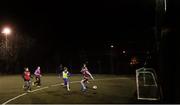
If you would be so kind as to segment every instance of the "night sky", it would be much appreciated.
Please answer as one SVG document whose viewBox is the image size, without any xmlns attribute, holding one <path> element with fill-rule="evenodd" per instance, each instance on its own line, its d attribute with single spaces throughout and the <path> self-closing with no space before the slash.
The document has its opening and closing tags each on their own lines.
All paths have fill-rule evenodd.
<svg viewBox="0 0 180 105">
<path fill-rule="evenodd" d="M 36 47 L 32 51 L 32 53 L 36 52 L 34 55 L 35 58 L 43 60 L 47 61 L 54 58 L 52 57 L 57 54 L 61 54 L 68 58 L 78 54 L 81 49 L 84 49 L 90 53 L 102 52 L 109 47 L 110 43 L 109 42 L 121 44 L 122 43 L 137 43 L 141 45 L 145 45 L 144 42 L 152 44 L 152 41 L 154 41 L 154 35 L 153 30 L 155 22 L 155 4 L 153 0 L 127 0 L 115 1 L 113 0 L 95 1 L 40 1 L 42 0 L 17 1 L 6 0 L 1 3 L 0 12 L 0 24 L 2 28 L 5 23 L 14 28 L 14 32 L 32 37 L 36 40 Z M 142 46 L 145 48 L 148 46 Z"/>
<path fill-rule="evenodd" d="M 104 38 L 108 39 L 113 38 L 111 39 L 118 37 L 121 41 L 121 39 L 126 38 L 130 40 L 134 38 L 139 39 L 141 36 L 135 33 L 142 32 L 143 30 L 147 30 L 152 28 L 154 24 L 155 14 L 154 8 L 155 6 L 154 2 L 151 0 L 146 1 L 142 0 L 136 0 L 114 1 L 110 1 L 106 0 L 99 2 L 93 1 L 87 2 L 89 1 L 74 1 L 70 2 L 64 1 L 65 2 L 42 1 L 34 1 L 14 2 L 10 1 L 5 3 L 1 7 L 1 22 L 4 22 L 4 20 L 16 26 L 22 31 L 32 34 L 36 37 L 40 39 L 44 38 L 49 40 L 60 39 L 65 40 L 65 38 L 71 39 L 75 38 L 80 40 L 80 38 L 86 40 L 93 39 L 93 40 L 97 38 L 98 40 Z"/>
</svg>

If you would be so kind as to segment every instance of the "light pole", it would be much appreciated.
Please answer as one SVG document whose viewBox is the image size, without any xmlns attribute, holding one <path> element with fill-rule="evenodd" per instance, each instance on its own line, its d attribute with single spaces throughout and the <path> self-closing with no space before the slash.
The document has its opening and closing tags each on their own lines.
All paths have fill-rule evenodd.
<svg viewBox="0 0 180 105">
<path fill-rule="evenodd" d="M 113 51 L 114 45 L 110 45 L 110 59 L 111 71 L 112 75 L 114 73 L 114 69 L 113 60 Z"/>
<path fill-rule="evenodd" d="M 5 27 L 2 32 L 5 36 L 6 40 L 5 38 L 5 45 L 7 50 L 7 39 L 8 41 L 7 37 L 9 34 L 10 36 L 11 30 L 11 29 L 7 27 Z"/>
<path fill-rule="evenodd" d="M 5 42 L 6 56 L 6 72 L 8 69 L 8 37 L 7 39 L 8 35 L 12 34 L 11 33 L 11 29 L 9 27 L 5 27 L 2 31 L 2 32 L 5 36 Z"/>
</svg>

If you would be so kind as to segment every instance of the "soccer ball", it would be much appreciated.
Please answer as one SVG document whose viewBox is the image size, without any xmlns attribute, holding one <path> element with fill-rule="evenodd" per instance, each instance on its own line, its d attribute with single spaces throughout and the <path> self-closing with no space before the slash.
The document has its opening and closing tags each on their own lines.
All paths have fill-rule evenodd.
<svg viewBox="0 0 180 105">
<path fill-rule="evenodd" d="M 94 84 L 93 89 L 95 89 L 96 91 L 97 87 L 96 84 L 95 86 Z"/>
</svg>

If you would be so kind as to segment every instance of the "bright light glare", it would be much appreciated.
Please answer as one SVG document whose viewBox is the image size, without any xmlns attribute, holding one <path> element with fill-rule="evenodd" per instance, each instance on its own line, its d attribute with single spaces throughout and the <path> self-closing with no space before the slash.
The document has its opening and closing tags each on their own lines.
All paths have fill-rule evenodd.
<svg viewBox="0 0 180 105">
<path fill-rule="evenodd" d="M 9 35 L 11 32 L 10 28 L 7 28 L 7 27 L 3 29 L 2 33 L 6 34 L 4 35 Z"/>
<path fill-rule="evenodd" d="M 112 45 L 109 47 L 113 48 L 115 46 Z"/>
</svg>

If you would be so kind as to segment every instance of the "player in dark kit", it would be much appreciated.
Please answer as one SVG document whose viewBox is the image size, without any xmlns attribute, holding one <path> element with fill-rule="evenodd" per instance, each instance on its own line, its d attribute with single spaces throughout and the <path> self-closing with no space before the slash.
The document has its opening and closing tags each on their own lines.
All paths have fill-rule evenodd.
<svg viewBox="0 0 180 105">
<path fill-rule="evenodd" d="M 91 74 L 88 70 L 85 63 L 84 65 L 83 63 L 83 66 L 81 70 L 82 76 L 83 74 L 83 79 L 81 81 L 82 91 L 86 91 L 87 87 L 86 87 L 85 83 L 87 83 L 89 79 L 90 76 L 92 80 L 93 79 L 94 80 L 93 76 Z"/>
<path fill-rule="evenodd" d="M 63 70 L 63 65 L 61 63 L 57 70 L 58 78 L 62 77 L 61 76 L 61 72 L 62 73 L 64 69 Z"/>
</svg>

